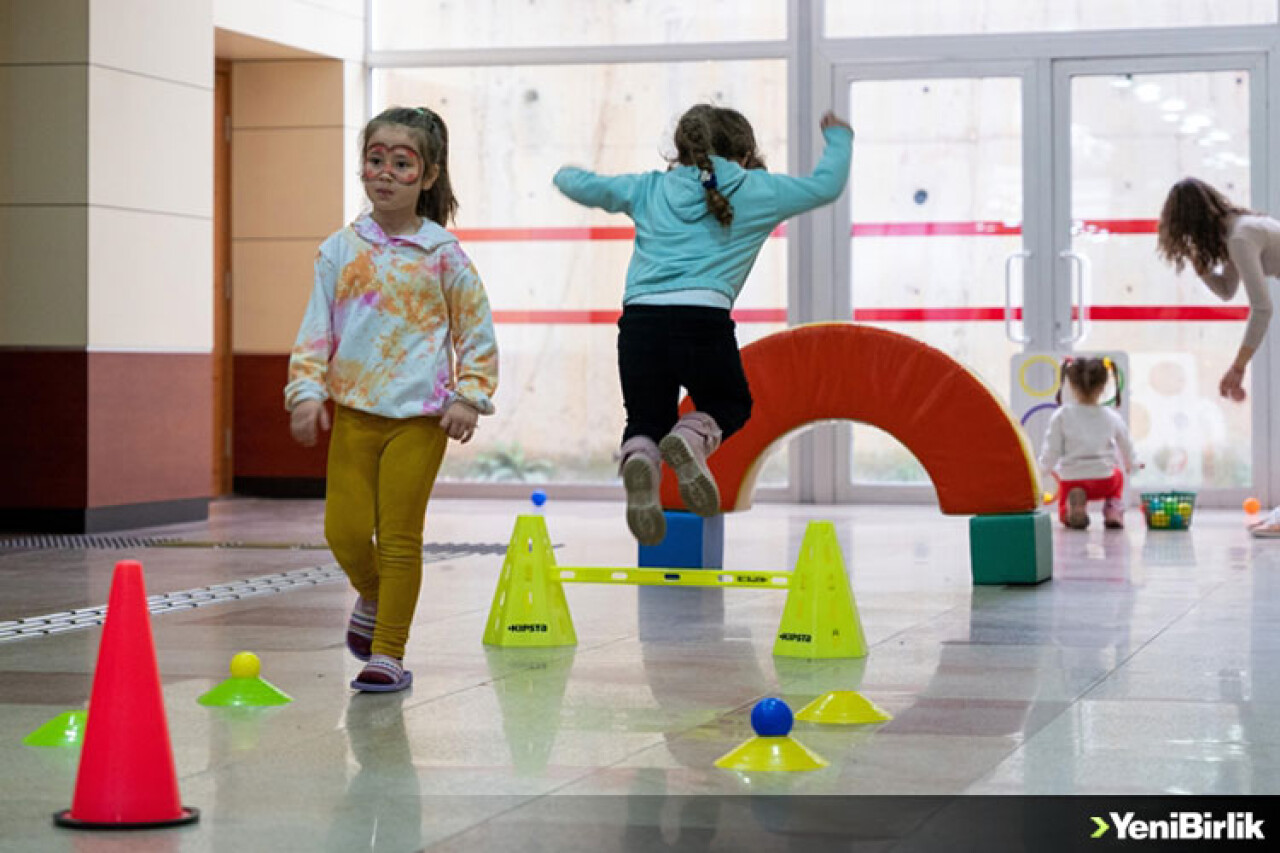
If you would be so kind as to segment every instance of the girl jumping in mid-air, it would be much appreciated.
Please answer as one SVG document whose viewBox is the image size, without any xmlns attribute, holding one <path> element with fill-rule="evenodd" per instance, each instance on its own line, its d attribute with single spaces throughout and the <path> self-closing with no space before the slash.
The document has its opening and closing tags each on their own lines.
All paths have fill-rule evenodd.
<svg viewBox="0 0 1280 853">
<path fill-rule="evenodd" d="M 765 240 L 781 221 L 835 200 L 847 182 L 853 133 L 849 125 L 829 112 L 820 120 L 826 148 L 814 173 L 803 179 L 767 173 L 750 124 L 738 111 L 703 104 L 692 107 L 680 118 L 674 136 L 676 155 L 668 170 L 606 177 L 573 167 L 562 168 L 553 179 L 561 192 L 578 203 L 628 215 L 636 222 L 635 246 L 627 274 L 618 339 L 618 361 L 626 415 L 620 470 L 627 496 L 627 523 L 640 544 L 655 545 L 665 539 L 666 523 L 658 498 L 660 458 L 673 467 L 685 505 L 701 517 L 719 513 L 720 495 L 705 460 L 726 439 L 746 424 L 753 403 L 740 358 L 730 311 Z M 697 409 L 681 417 L 677 413 L 681 386 L 687 389 Z"/>
<path fill-rule="evenodd" d="M 1108 360 L 1097 358 L 1074 358 L 1063 366 L 1063 378 L 1076 400 L 1064 400 L 1049 421 L 1039 461 L 1043 471 L 1059 479 L 1058 500 L 1060 521 L 1069 528 L 1085 529 L 1090 525 L 1087 507 L 1088 500 L 1102 500 L 1104 525 L 1111 530 L 1124 527 L 1123 493 L 1126 473 L 1133 470 L 1135 454 L 1125 422 L 1113 408 L 1098 404 L 1112 366 Z"/>
<path fill-rule="evenodd" d="M 310 447 L 330 424 L 323 402 L 331 398 L 335 404 L 327 467 L 325 534 L 331 550 L 359 595 L 347 626 L 347 648 L 366 665 L 351 686 L 362 691 L 383 692 L 405 689 L 413 679 L 402 662 L 422 579 L 422 544 L 425 509 L 449 438 L 465 443 L 473 437 L 479 415 L 493 413 L 492 397 L 498 381 L 498 353 L 486 294 L 473 264 L 444 226 L 458 206 L 449 181 L 447 128 L 439 115 L 426 108 L 392 108 L 372 119 L 363 131 L 361 180 L 372 209 L 322 243 L 316 260 L 314 289 L 292 352 L 285 395 L 294 439 Z"/>
</svg>

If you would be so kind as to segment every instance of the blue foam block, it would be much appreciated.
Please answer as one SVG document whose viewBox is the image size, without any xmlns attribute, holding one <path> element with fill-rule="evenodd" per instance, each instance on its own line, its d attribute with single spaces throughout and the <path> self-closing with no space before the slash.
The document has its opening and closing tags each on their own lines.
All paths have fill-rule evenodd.
<svg viewBox="0 0 1280 853">
<path fill-rule="evenodd" d="M 683 511 L 664 510 L 667 527 L 666 538 L 656 546 L 638 545 L 638 566 L 642 568 L 723 568 L 724 532 L 723 514 L 705 518 Z"/>
</svg>

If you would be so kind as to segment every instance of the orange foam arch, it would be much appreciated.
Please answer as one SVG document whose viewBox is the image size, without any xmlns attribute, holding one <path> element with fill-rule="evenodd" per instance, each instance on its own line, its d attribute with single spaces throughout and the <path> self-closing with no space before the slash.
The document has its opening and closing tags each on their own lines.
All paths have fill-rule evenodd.
<svg viewBox="0 0 1280 853">
<path fill-rule="evenodd" d="M 904 335 L 852 323 L 821 323 L 796 327 L 763 338 L 741 349 L 743 364 L 754 402 L 750 421 L 709 458 L 709 466 L 719 486 L 723 513 L 750 508 L 756 475 L 771 445 L 795 430 L 822 420 L 850 420 L 877 427 L 894 436 L 920 461 L 934 484 L 942 513 L 950 515 L 1030 512 L 1039 508 L 1041 493 L 1035 460 L 1026 437 L 1003 402 L 974 374 L 945 353 Z M 673 473 L 667 468 L 662 479 L 661 502 L 665 509 L 683 509 Z M 687 396 L 680 405 L 682 413 L 695 408 Z"/>
</svg>

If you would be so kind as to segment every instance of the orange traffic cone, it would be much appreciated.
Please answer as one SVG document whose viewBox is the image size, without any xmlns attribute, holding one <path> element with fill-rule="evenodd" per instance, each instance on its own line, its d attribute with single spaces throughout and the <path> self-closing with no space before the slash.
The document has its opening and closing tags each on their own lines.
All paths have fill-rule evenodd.
<svg viewBox="0 0 1280 853">
<path fill-rule="evenodd" d="M 162 696 L 141 564 L 130 560 L 116 564 L 95 673 L 72 807 L 53 816 L 59 826 L 89 829 L 137 829 L 180 825 L 197 821 L 199 810 L 181 806 Z"/>
</svg>

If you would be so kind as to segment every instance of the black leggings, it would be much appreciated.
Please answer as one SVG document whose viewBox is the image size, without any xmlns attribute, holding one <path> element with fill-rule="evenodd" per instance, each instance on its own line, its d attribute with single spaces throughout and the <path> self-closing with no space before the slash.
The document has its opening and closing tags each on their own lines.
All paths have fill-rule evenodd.
<svg viewBox="0 0 1280 853">
<path fill-rule="evenodd" d="M 714 418 L 725 440 L 740 429 L 751 415 L 752 399 L 735 337 L 735 325 L 728 310 L 705 307 L 644 305 L 626 306 L 619 321 L 618 362 L 627 421 L 622 441 L 638 435 L 647 436 L 656 442 L 661 440 L 677 422 L 680 388 L 687 389 L 698 410 Z"/>
</svg>

